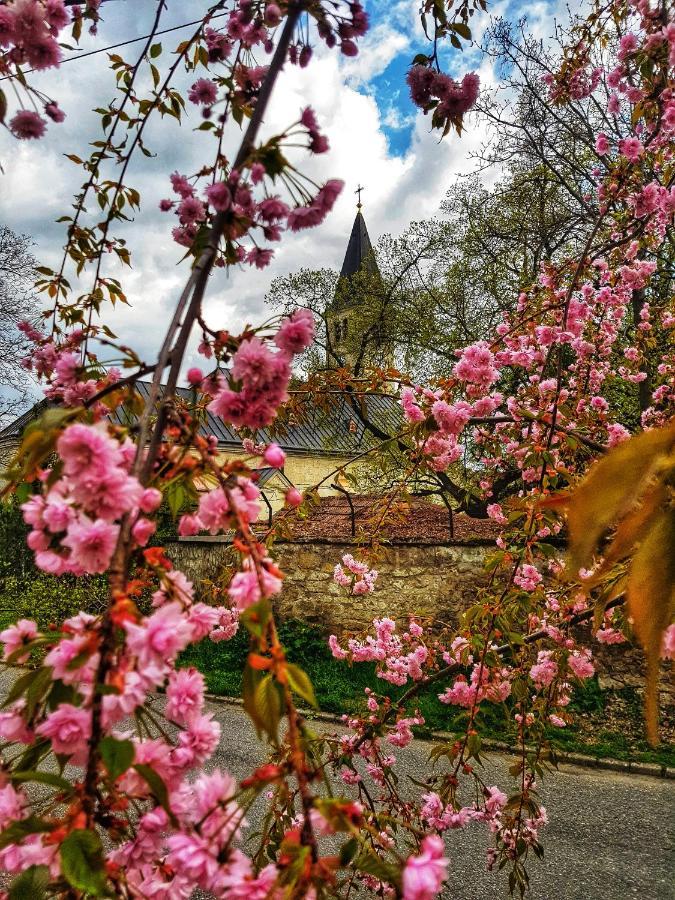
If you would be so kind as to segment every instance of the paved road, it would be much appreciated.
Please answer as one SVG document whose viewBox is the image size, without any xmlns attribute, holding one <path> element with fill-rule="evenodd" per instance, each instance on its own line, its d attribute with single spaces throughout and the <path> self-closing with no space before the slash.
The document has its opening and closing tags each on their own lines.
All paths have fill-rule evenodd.
<svg viewBox="0 0 675 900">
<path fill-rule="evenodd" d="M 531 900 L 675 900 L 675 781 L 566 766 L 550 776 L 539 788 L 550 817 L 550 823 L 541 833 L 546 855 L 543 861 L 531 860 Z M 451 863 L 450 877 L 443 897 L 458 900 L 503 900 L 509 896 L 503 876 L 486 871 L 484 863 L 487 837 L 483 826 L 477 825 L 450 833 L 448 840 Z M 223 739 L 214 763 L 243 778 L 261 756 L 255 734 L 241 708 L 232 705 L 212 704 L 211 708 L 223 726 Z M 402 770 L 419 780 L 429 773 L 427 742 L 417 741 L 398 754 Z M 511 758 L 494 755 L 488 764 L 496 783 L 503 784 Z M 257 813 L 253 812 L 251 825 L 255 827 Z M 331 727 L 317 722 L 316 729 Z"/>
<path fill-rule="evenodd" d="M 675 781 L 566 766 L 548 777 L 539 788 L 551 821 L 541 834 L 545 849 L 544 861 L 532 859 L 530 900 L 675 900 Z M 483 826 L 475 825 L 449 834 L 450 875 L 443 897 L 455 900 L 505 900 L 509 897 L 504 878 L 496 873 L 488 873 L 484 863 L 488 837 Z M 222 724 L 221 746 L 210 765 L 226 769 L 241 780 L 262 758 L 261 747 L 245 714 L 239 706 L 212 702 L 208 706 Z M 401 770 L 420 780 L 429 774 L 428 743 L 416 740 L 409 748 L 397 752 Z M 509 781 L 506 770 L 512 758 L 494 754 L 487 765 L 486 781 L 503 785 Z M 260 823 L 260 807 L 254 807 L 248 817 L 253 831 Z M 0 696 L 7 692 L 8 678 L 5 672 L 0 673 Z M 314 729 L 332 731 L 333 726 L 316 722 Z M 0 888 L 6 885 L 0 873 Z M 419 789 L 410 783 L 411 792 Z"/>
</svg>

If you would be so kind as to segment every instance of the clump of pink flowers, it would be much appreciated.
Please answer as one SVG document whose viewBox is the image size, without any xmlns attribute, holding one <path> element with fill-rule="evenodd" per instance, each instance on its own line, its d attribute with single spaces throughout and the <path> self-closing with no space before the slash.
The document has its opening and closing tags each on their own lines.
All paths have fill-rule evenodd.
<svg viewBox="0 0 675 900">
<path fill-rule="evenodd" d="M 275 338 L 276 352 L 265 342 L 255 336 L 242 341 L 232 360 L 230 385 L 226 385 L 222 379 L 216 383 L 212 392 L 213 399 L 208 408 L 213 413 L 236 425 L 256 429 L 270 424 L 275 416 L 278 406 L 288 398 L 287 389 L 291 374 L 291 363 L 294 355 L 299 354 L 311 344 L 314 333 L 313 315 L 307 310 L 299 310 L 282 322 Z"/>
<path fill-rule="evenodd" d="M 370 569 L 367 564 L 356 560 L 351 554 L 345 554 L 342 558 L 342 562 L 337 564 L 334 569 L 333 578 L 334 582 L 340 586 L 349 588 L 352 595 L 361 595 L 373 592 L 378 575 L 378 570 Z"/>
<path fill-rule="evenodd" d="M 349 659 L 352 663 L 367 662 L 375 662 L 378 677 L 392 684 L 403 685 L 410 679 L 414 681 L 420 680 L 424 675 L 424 667 L 429 657 L 429 651 L 422 639 L 424 634 L 423 628 L 412 620 L 407 631 L 398 634 L 395 621 L 387 618 L 373 620 L 375 636 L 368 635 L 364 640 L 348 639 L 346 650 L 341 647 L 336 636 L 332 634 L 329 639 L 329 646 L 335 659 Z"/>
<path fill-rule="evenodd" d="M 461 129 L 462 118 L 475 104 L 478 98 L 480 82 L 477 74 L 467 72 L 459 83 L 449 76 L 426 65 L 416 64 L 409 71 L 407 77 L 411 98 L 414 104 L 427 113 L 433 110 L 432 117 L 433 126 L 447 129 L 452 124 Z"/>
<path fill-rule="evenodd" d="M 59 66 L 62 58 L 62 49 L 57 39 L 60 33 L 71 21 L 71 15 L 63 0 L 8 0 L 0 9 L 0 46 L 3 50 L 3 71 L 21 67 L 41 71 Z M 25 108 L 17 111 L 9 122 L 9 129 L 15 137 L 25 140 L 42 138 L 46 130 L 47 122 L 36 110 Z M 44 112 L 52 121 L 61 122 L 66 117 L 55 101 L 47 99 L 44 103 Z"/>
<path fill-rule="evenodd" d="M 57 440 L 57 448 L 62 464 L 62 475 L 50 483 L 48 471 L 44 473 L 45 493 L 33 497 L 22 505 L 24 520 L 32 528 L 27 542 L 34 552 L 36 565 L 47 573 L 59 575 L 67 572 L 76 575 L 103 573 L 108 568 L 119 534 L 119 522 L 126 513 L 134 519 L 133 529 L 137 543 L 144 546 L 154 529 L 154 524 L 144 516 L 156 510 L 161 500 L 161 493 L 153 488 L 144 488 L 130 471 L 135 454 L 135 446 L 129 441 L 119 442 L 109 435 L 106 424 L 90 425 L 76 423 L 67 427 Z"/>
<path fill-rule="evenodd" d="M 440 892 L 443 883 L 447 876 L 447 870 L 449 862 L 445 855 L 443 840 L 438 835 L 428 835 L 422 840 L 421 853 L 417 856 L 409 857 L 403 871 L 403 900 L 433 900 Z"/>
</svg>

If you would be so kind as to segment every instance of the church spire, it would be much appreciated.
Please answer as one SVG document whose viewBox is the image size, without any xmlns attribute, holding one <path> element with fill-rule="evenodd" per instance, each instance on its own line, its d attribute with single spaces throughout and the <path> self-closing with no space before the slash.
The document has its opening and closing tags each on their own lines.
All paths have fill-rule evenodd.
<svg viewBox="0 0 675 900">
<path fill-rule="evenodd" d="M 356 192 L 359 196 L 356 215 L 347 247 L 340 274 L 340 278 L 349 278 L 358 272 L 363 271 L 371 275 L 379 275 L 376 259 L 362 212 L 361 193 L 363 189 L 360 185 Z"/>
</svg>

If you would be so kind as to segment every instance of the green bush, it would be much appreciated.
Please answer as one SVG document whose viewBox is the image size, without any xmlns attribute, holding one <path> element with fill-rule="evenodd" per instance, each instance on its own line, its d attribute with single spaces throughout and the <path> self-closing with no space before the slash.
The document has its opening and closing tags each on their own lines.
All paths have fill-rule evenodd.
<svg viewBox="0 0 675 900">
<path fill-rule="evenodd" d="M 3 627 L 21 618 L 34 619 L 42 630 L 48 628 L 50 624 L 59 624 L 65 619 L 82 610 L 94 614 L 100 613 L 105 607 L 107 600 L 107 583 L 104 577 L 81 577 L 38 575 L 33 578 L 8 577 L 4 579 L 0 592 L 0 621 Z"/>
<path fill-rule="evenodd" d="M 17 502 L 14 499 L 7 503 L 0 503 L 0 590 L 4 579 L 9 578 L 24 578 L 38 574 L 33 560 L 33 553 L 26 544 L 28 529 L 24 522 Z"/>
</svg>

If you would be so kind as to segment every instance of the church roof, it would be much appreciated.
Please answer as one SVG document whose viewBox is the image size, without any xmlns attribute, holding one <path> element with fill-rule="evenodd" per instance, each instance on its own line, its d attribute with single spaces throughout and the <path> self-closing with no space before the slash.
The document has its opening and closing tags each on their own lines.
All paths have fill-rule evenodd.
<svg viewBox="0 0 675 900">
<path fill-rule="evenodd" d="M 296 412 L 287 418 L 281 417 L 272 427 L 258 430 L 255 438 L 264 444 L 274 440 L 288 453 L 315 455 L 356 455 L 376 443 L 357 415 L 346 396 L 338 396 L 333 399 L 329 408 L 324 409 L 308 395 L 306 402 L 298 403 Z M 365 395 L 357 398 L 365 418 L 385 432 L 395 434 L 402 423 L 401 407 L 395 397 L 384 395 Z M 213 435 L 222 449 L 241 449 L 242 434 L 219 417 L 208 412 L 197 430 L 204 438 Z M 0 442 L 14 443 L 19 439 L 25 426 L 35 419 L 50 403 L 42 400 L 0 432 Z M 109 420 L 116 424 L 128 426 L 134 423 L 136 416 L 124 405 L 109 414 Z M 150 384 L 140 380 L 135 389 L 144 401 L 148 397 Z M 178 398 L 190 399 L 192 392 L 188 389 L 179 387 L 176 392 Z"/>
<path fill-rule="evenodd" d="M 353 225 L 339 278 L 348 278 L 362 270 L 372 275 L 379 275 L 379 270 L 364 218 L 359 208 L 358 210 Z"/>
</svg>

